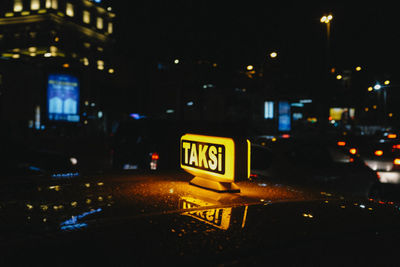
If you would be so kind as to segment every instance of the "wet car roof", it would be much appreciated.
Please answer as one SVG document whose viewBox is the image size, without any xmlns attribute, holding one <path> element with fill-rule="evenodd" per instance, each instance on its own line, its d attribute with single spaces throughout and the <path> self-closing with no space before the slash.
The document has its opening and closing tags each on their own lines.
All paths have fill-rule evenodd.
<svg viewBox="0 0 400 267">
<path fill-rule="evenodd" d="M 361 243 L 385 237 L 387 233 L 398 233 L 400 214 L 397 205 L 392 202 L 377 202 L 365 199 L 359 200 L 350 199 L 328 192 L 311 191 L 265 181 L 238 181 L 241 192 L 236 194 L 214 192 L 189 185 L 190 175 L 182 172 L 129 174 L 120 175 L 100 174 L 87 176 L 74 174 L 64 177 L 59 176 L 27 178 L 19 183 L 2 181 L 1 188 L 9 188 L 2 192 L 0 201 L 1 225 L 0 245 L 7 256 L 2 258 L 4 263 L 45 263 L 62 266 L 71 264 L 113 266 L 124 265 L 151 265 L 160 262 L 237 265 L 266 262 L 265 253 L 278 259 L 285 253 L 293 253 L 301 257 L 295 246 L 318 250 L 316 240 L 328 242 L 327 248 L 339 242 L 338 237 L 346 237 Z M 308 256 L 310 261 L 323 259 L 314 254 Z"/>
</svg>

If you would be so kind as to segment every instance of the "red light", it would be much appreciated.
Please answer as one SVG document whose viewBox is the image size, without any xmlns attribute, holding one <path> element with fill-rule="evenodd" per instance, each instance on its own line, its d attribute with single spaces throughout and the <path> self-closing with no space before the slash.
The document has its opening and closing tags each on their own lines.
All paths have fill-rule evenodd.
<svg viewBox="0 0 400 267">
<path fill-rule="evenodd" d="M 394 139 L 398 137 L 397 136 L 396 134 L 388 134 L 388 136 L 386 136 L 390 139 Z"/>
<path fill-rule="evenodd" d="M 291 136 L 288 134 L 284 134 L 283 133 L 282 138 L 289 138 Z"/>
<path fill-rule="evenodd" d="M 395 149 L 400 149 L 400 144 L 395 144 L 397 145 L 393 145 L 392 148 Z"/>
<path fill-rule="evenodd" d="M 258 174 L 251 173 L 250 176 L 252 178 L 257 178 L 258 176 Z"/>
<path fill-rule="evenodd" d="M 400 158 L 395 158 L 393 162 L 395 165 L 400 165 Z"/>
<path fill-rule="evenodd" d="M 352 148 L 348 151 L 352 154 L 355 155 L 357 153 L 357 149 L 356 148 Z"/>
<path fill-rule="evenodd" d="M 346 144 L 346 142 L 342 141 L 338 141 L 337 144 L 339 146 L 345 146 Z"/>
<path fill-rule="evenodd" d="M 154 152 L 156 153 L 152 153 L 151 158 L 153 160 L 158 160 L 159 158 L 159 157 L 158 153 Z"/>
<path fill-rule="evenodd" d="M 382 156 L 383 155 L 383 151 L 381 150 L 377 150 L 373 153 L 377 156 Z"/>
</svg>

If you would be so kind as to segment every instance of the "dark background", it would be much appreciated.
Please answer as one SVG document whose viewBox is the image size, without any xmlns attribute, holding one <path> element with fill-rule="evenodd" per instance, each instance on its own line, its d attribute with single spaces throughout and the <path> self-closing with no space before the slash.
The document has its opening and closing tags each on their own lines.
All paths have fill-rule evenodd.
<svg viewBox="0 0 400 267">
<path fill-rule="evenodd" d="M 280 59 L 288 71 L 298 73 L 301 78 L 299 87 L 319 87 L 313 84 L 325 64 L 326 46 L 326 25 L 321 23 L 320 18 L 324 15 L 332 13 L 330 53 L 331 65 L 338 69 L 352 69 L 358 65 L 371 73 L 371 81 L 382 76 L 398 77 L 399 37 L 397 13 L 395 5 L 375 4 L 313 4 L 280 2 L 282 3 L 221 1 L 217 3 L 210 1 L 154 1 L 136 2 L 132 4 L 128 1 L 117 1 L 112 5 L 117 16 L 116 35 L 118 54 L 129 68 L 123 70 L 123 77 L 131 76 L 133 70 L 137 79 L 141 78 L 140 72 L 145 70 L 144 66 L 153 64 L 159 60 L 172 60 L 178 58 L 185 60 L 195 60 L 199 58 L 214 60 L 227 68 L 240 68 L 248 64 L 256 65 L 266 59 L 269 51 L 278 51 Z"/>
</svg>

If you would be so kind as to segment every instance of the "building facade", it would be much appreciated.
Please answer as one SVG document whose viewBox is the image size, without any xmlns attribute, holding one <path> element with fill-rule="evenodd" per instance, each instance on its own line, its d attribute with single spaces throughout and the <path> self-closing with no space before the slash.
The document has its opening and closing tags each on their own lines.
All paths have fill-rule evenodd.
<svg viewBox="0 0 400 267">
<path fill-rule="evenodd" d="M 98 1 L 78 0 L 3 0 L 0 9 L 0 120 L 40 129 L 52 124 L 67 123 L 88 124 L 96 119 L 103 117 L 105 113 L 102 109 L 110 91 L 116 64 L 112 61 L 112 53 L 115 15 L 111 7 Z M 65 108 L 55 108 L 56 98 L 50 103 L 51 94 L 60 94 L 56 97 L 67 97 L 69 91 L 77 91 L 68 99 L 64 99 Z M 64 116 L 60 115 L 63 111 L 74 116 Z M 53 89 L 59 93 L 51 93 Z"/>
</svg>

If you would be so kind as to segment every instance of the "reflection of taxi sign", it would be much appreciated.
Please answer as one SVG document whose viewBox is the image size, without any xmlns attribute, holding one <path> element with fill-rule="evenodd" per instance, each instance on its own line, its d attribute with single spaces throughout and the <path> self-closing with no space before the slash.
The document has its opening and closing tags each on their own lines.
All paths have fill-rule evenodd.
<svg viewBox="0 0 400 267">
<path fill-rule="evenodd" d="M 189 183 L 219 192 L 241 192 L 234 182 L 239 179 L 245 179 L 249 177 L 250 173 L 250 142 L 244 138 L 243 140 L 224 137 L 219 137 L 190 134 L 186 134 L 181 137 L 180 148 L 180 164 L 183 169 L 196 177 Z"/>
</svg>

